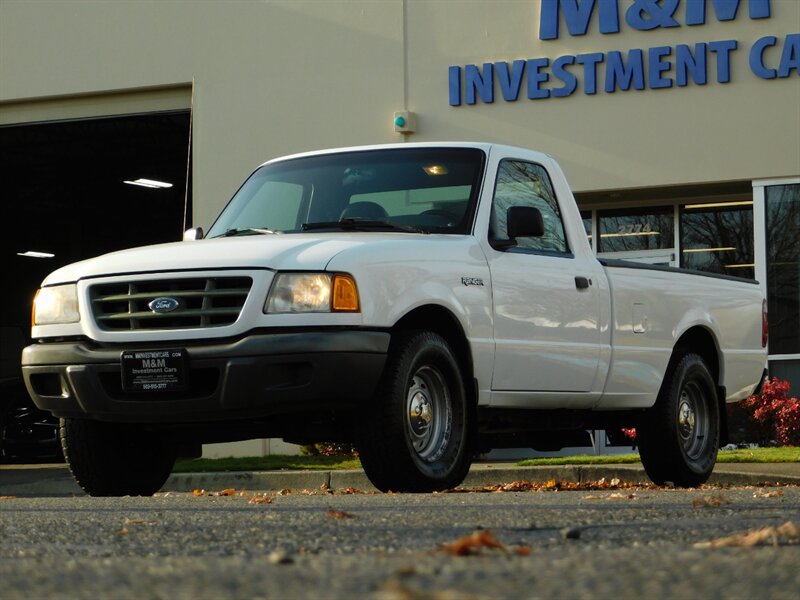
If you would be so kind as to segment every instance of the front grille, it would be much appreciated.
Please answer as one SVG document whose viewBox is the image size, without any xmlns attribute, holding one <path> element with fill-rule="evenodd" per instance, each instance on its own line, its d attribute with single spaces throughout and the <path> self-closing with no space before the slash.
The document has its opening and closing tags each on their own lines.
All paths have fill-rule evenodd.
<svg viewBox="0 0 800 600">
<path fill-rule="evenodd" d="M 100 329 L 113 331 L 179 329 L 205 327 L 217 327 L 232 324 L 237 320 L 252 285 L 252 279 L 248 277 L 209 277 L 167 280 L 136 281 L 121 283 L 98 284 L 90 287 L 90 295 L 94 319 Z M 169 312 L 158 313 L 150 309 L 148 304 L 157 298 L 168 298 L 177 301 L 177 308 Z"/>
</svg>

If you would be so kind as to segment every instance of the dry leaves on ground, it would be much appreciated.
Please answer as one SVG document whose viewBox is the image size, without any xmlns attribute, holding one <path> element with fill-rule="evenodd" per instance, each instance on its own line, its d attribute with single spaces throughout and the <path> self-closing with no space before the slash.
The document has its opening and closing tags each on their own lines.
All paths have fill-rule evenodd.
<svg viewBox="0 0 800 600">
<path fill-rule="evenodd" d="M 253 505 L 262 504 L 269 504 L 273 502 L 274 497 L 270 495 L 266 494 L 257 494 L 249 499 L 248 504 L 255 504 Z"/>
<path fill-rule="evenodd" d="M 210 490 L 200 489 L 195 488 L 192 492 L 193 496 L 198 497 L 232 497 L 236 496 L 241 497 L 247 497 L 249 493 L 245 490 L 237 491 L 233 488 L 227 488 L 218 492 Z"/>
<path fill-rule="evenodd" d="M 325 513 L 327 517 L 336 519 L 341 520 L 354 518 L 354 515 L 349 513 L 345 511 L 336 510 L 332 509 L 328 509 Z"/>
<path fill-rule="evenodd" d="M 770 544 L 774 546 L 795 541 L 800 541 L 800 528 L 790 521 L 787 522 L 777 527 L 766 527 L 705 542 L 698 542 L 693 545 L 697 548 L 747 547 L 759 546 Z"/>
<path fill-rule="evenodd" d="M 520 546 L 512 548 L 507 547 L 498 541 L 491 531 L 485 530 L 481 530 L 460 538 L 452 543 L 440 545 L 438 551 L 455 556 L 468 556 L 477 555 L 486 549 L 493 550 L 497 550 L 506 554 L 513 553 L 522 556 L 528 556 L 531 552 L 529 548 L 525 546 Z"/>
<path fill-rule="evenodd" d="M 766 491 L 758 490 L 753 493 L 753 498 L 765 498 L 778 497 L 783 496 L 783 490 L 776 490 Z"/>
<path fill-rule="evenodd" d="M 703 507 L 719 507 L 726 504 L 731 504 L 723 495 L 719 494 L 717 495 L 706 496 L 692 500 L 692 505 L 694 508 Z"/>
<path fill-rule="evenodd" d="M 16 496 L 10 495 L 2 495 L 4 496 L 0 496 L 0 500 L 5 500 L 16 499 Z"/>
</svg>

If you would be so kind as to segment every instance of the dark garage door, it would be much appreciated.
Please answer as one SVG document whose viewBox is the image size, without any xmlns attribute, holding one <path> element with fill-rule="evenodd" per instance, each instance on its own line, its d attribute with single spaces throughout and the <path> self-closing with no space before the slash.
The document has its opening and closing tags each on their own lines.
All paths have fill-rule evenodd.
<svg viewBox="0 0 800 600">
<path fill-rule="evenodd" d="M 19 351 L 28 341 L 32 298 L 43 277 L 60 266 L 107 252 L 134 246 L 179 240 L 191 217 L 191 189 L 187 189 L 190 142 L 190 116 L 188 111 L 28 124 L 0 127 L 0 197 L 2 232 L 0 236 L 0 264 L 3 268 L 0 289 L 0 405 L 6 403 L 19 392 Z M 145 187 L 123 183 L 141 178 L 168 183 L 171 187 Z"/>
</svg>

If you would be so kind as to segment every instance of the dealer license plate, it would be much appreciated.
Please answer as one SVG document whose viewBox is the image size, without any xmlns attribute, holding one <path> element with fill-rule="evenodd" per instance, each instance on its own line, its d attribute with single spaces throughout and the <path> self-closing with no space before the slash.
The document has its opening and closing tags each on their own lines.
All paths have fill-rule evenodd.
<svg viewBox="0 0 800 600">
<path fill-rule="evenodd" d="M 157 350 L 145 350 L 125 351 L 121 352 L 121 373 L 123 390 L 127 392 L 157 392 L 182 390 L 186 388 L 188 375 L 187 358 L 187 353 L 185 349 L 161 349 Z"/>
</svg>

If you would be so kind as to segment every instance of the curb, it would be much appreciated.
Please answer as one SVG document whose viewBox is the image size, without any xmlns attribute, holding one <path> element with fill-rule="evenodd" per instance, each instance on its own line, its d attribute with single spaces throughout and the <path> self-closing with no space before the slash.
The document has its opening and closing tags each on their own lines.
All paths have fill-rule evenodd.
<svg viewBox="0 0 800 600">
<path fill-rule="evenodd" d="M 296 471 L 181 473 L 171 475 L 161 491 L 189 492 L 195 489 L 217 490 L 229 488 L 262 491 L 288 489 L 301 489 L 316 490 L 326 487 L 330 489 L 354 488 L 364 492 L 375 490 L 362 470 L 334 470 L 330 471 Z M 509 467 L 494 467 L 490 464 L 472 468 L 460 487 L 469 488 L 521 481 L 546 481 L 551 480 L 581 483 L 617 478 L 626 482 L 642 483 L 650 481 L 641 465 Z M 800 474 L 795 475 L 737 472 L 722 468 L 712 474 L 708 483 L 726 485 L 800 485 Z"/>
</svg>

